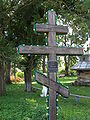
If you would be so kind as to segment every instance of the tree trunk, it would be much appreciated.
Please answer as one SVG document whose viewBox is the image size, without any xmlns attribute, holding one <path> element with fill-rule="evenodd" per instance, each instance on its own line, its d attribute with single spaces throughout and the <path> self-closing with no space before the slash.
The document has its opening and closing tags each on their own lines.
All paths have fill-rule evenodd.
<svg viewBox="0 0 90 120">
<path fill-rule="evenodd" d="M 4 73 L 4 66 L 2 61 L 0 64 L 0 96 L 4 93 L 6 89 L 5 88 Z"/>
<path fill-rule="evenodd" d="M 69 74 L 69 56 L 65 56 L 64 58 L 65 62 L 65 76 L 68 76 Z"/>
<path fill-rule="evenodd" d="M 43 73 L 47 72 L 45 70 L 45 56 L 43 56 L 43 64 L 42 62 Z"/>
<path fill-rule="evenodd" d="M 32 71 L 33 63 L 30 59 L 29 57 L 28 59 L 28 65 L 25 71 L 24 72 L 25 85 L 25 91 L 27 92 L 31 92 L 31 83 L 32 79 L 31 81 L 32 77 Z"/>
<path fill-rule="evenodd" d="M 14 62 L 14 75 L 15 85 L 16 83 L 16 66 Z"/>
<path fill-rule="evenodd" d="M 27 92 L 31 92 L 31 82 L 32 70 L 31 69 L 27 71 Z"/>
<path fill-rule="evenodd" d="M 68 76 L 69 74 L 69 56 L 65 56 L 64 58 L 65 64 L 65 76 Z M 64 45 L 67 46 L 66 44 L 67 40 L 66 35 L 65 36 L 65 40 Z"/>
<path fill-rule="evenodd" d="M 27 93 L 27 72 L 28 71 L 24 70 L 24 76 L 25 86 L 25 90 Z"/>
<path fill-rule="evenodd" d="M 6 62 L 6 82 L 7 84 L 11 84 L 10 75 L 10 70 L 11 66 L 9 61 L 7 64 Z"/>
</svg>

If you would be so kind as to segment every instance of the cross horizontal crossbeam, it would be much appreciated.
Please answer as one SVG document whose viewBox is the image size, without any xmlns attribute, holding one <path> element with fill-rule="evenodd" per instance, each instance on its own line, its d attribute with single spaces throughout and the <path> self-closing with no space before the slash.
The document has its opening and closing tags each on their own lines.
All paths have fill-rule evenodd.
<svg viewBox="0 0 90 120">
<path fill-rule="evenodd" d="M 57 55 L 82 55 L 83 53 L 83 49 L 81 48 L 65 48 L 67 47 L 63 48 L 62 47 L 58 47 L 54 46 L 56 47 L 44 46 L 30 46 L 26 45 L 28 46 L 20 46 L 19 51 L 20 54 L 41 54 L 45 55 L 55 53 Z"/>
<path fill-rule="evenodd" d="M 43 85 L 45 85 L 45 86 L 50 88 L 57 92 L 63 96 L 65 97 L 69 97 L 69 92 L 68 88 L 65 87 L 60 84 L 59 84 L 45 76 L 46 75 L 39 74 L 41 73 L 36 72 L 36 80 Z"/>
<path fill-rule="evenodd" d="M 68 27 L 66 26 L 59 25 L 55 25 L 41 24 L 36 24 L 36 31 L 41 32 L 45 32 L 43 33 L 48 32 L 54 32 L 62 34 L 67 34 L 68 32 Z"/>
</svg>

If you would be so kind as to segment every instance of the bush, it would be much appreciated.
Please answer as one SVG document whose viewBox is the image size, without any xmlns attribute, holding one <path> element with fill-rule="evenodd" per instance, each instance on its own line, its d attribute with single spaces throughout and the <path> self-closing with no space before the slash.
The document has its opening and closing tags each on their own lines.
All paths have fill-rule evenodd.
<svg viewBox="0 0 90 120">
<path fill-rule="evenodd" d="M 46 118 L 46 109 L 45 108 L 41 106 L 37 106 L 35 110 L 34 111 L 33 113 L 32 111 L 32 115 L 31 120 L 45 120 Z"/>
<path fill-rule="evenodd" d="M 74 70 L 69 70 L 69 76 L 76 76 L 77 74 L 78 73 Z M 65 70 L 62 70 L 58 73 L 61 74 L 65 74 Z"/>
<path fill-rule="evenodd" d="M 16 78 L 16 82 L 23 82 L 25 80 L 23 78 L 17 77 Z M 10 78 L 11 82 L 15 82 L 15 80 L 14 76 L 10 76 Z"/>
<path fill-rule="evenodd" d="M 65 70 L 61 70 L 60 72 L 61 74 L 65 74 Z"/>
<path fill-rule="evenodd" d="M 17 72 L 16 75 L 17 77 L 24 78 L 24 72 Z"/>
<path fill-rule="evenodd" d="M 69 72 L 70 76 L 76 76 L 77 74 L 78 73 L 74 70 L 70 70 Z"/>
</svg>

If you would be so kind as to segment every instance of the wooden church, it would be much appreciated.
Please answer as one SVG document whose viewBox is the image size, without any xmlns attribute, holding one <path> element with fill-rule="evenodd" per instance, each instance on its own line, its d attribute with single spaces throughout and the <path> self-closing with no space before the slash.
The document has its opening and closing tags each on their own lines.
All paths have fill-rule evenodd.
<svg viewBox="0 0 90 120">
<path fill-rule="evenodd" d="M 79 62 L 70 69 L 75 70 L 77 71 L 77 80 L 72 84 L 75 85 L 79 85 L 90 86 L 90 50 L 87 52 L 81 57 Z"/>
</svg>

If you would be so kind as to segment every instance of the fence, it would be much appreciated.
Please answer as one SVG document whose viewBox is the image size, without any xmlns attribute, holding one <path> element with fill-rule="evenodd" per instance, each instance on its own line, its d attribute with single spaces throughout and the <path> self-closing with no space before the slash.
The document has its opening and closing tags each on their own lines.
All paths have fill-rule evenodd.
<svg viewBox="0 0 90 120">
<path fill-rule="evenodd" d="M 73 94 L 70 95 L 73 95 L 69 97 L 71 98 L 66 99 L 59 97 L 58 104 L 58 113 L 57 120 L 90 120 L 90 97 L 86 96 L 82 96 Z"/>
</svg>

